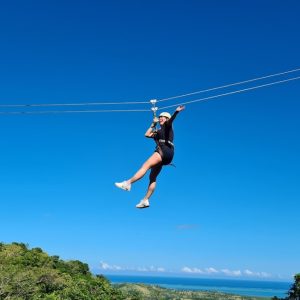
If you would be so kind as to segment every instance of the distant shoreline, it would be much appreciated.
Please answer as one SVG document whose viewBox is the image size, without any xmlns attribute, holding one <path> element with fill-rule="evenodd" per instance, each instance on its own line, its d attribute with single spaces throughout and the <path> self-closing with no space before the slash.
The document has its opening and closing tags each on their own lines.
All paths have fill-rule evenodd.
<svg viewBox="0 0 300 300">
<path fill-rule="evenodd" d="M 121 291 L 126 298 L 135 295 L 137 299 L 149 300 L 160 299 L 184 299 L 191 300 L 195 299 L 216 300 L 271 300 L 271 297 L 248 296 L 232 294 L 210 291 L 199 291 L 179 290 L 164 288 L 157 285 L 149 285 L 138 283 L 126 283 L 120 284 L 112 284 L 116 289 Z"/>
<path fill-rule="evenodd" d="M 127 275 L 105 274 L 103 275 L 110 280 L 112 284 L 122 284 L 124 283 L 135 284 L 139 283 L 152 286 L 159 286 L 163 288 L 171 289 L 179 291 L 195 291 L 216 292 L 243 296 L 271 298 L 275 296 L 280 297 L 285 297 L 288 290 L 292 282 L 282 281 L 274 281 L 235 279 L 221 279 L 203 278 L 187 277 L 163 276 Z"/>
</svg>

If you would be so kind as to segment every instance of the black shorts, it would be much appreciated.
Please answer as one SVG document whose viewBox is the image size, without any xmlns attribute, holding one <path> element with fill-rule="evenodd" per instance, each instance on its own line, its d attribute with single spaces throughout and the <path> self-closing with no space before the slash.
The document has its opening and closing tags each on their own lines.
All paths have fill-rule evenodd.
<svg viewBox="0 0 300 300">
<path fill-rule="evenodd" d="M 174 153 L 174 149 L 173 147 L 169 147 L 165 145 L 164 145 L 157 147 L 155 151 L 156 152 L 160 154 L 162 158 L 162 163 L 163 165 L 167 165 L 171 163 L 173 159 Z"/>
</svg>

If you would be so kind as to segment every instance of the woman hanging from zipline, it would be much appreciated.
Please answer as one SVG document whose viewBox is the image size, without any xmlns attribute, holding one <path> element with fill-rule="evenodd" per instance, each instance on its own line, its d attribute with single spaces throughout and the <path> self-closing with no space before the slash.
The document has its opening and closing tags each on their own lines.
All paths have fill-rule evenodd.
<svg viewBox="0 0 300 300">
<path fill-rule="evenodd" d="M 154 139 L 157 146 L 155 151 L 136 173 L 133 177 L 127 180 L 114 184 L 119 188 L 129 191 L 131 190 L 131 185 L 135 182 L 141 179 L 146 173 L 150 168 L 151 170 L 149 179 L 150 179 L 147 191 L 145 197 L 135 206 L 138 208 L 145 208 L 149 207 L 149 199 L 152 195 L 155 189 L 156 185 L 156 179 L 164 165 L 169 165 L 172 161 L 174 154 L 174 146 L 173 142 L 174 136 L 173 127 L 172 125 L 178 113 L 186 108 L 183 106 L 178 106 L 172 117 L 168 112 L 164 112 L 160 114 L 158 119 L 154 118 L 152 123 L 149 129 L 145 132 L 145 137 Z M 155 130 L 157 122 L 159 123 L 161 129 Z"/>
</svg>

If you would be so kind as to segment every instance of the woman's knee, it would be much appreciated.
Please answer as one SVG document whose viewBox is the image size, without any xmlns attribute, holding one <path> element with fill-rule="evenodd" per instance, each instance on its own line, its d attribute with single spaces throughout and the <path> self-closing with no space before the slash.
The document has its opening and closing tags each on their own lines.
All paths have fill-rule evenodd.
<svg viewBox="0 0 300 300">
<path fill-rule="evenodd" d="M 157 176 L 152 175 L 150 174 L 149 178 L 150 184 L 153 183 L 155 183 L 156 182 Z"/>
<path fill-rule="evenodd" d="M 156 182 L 157 178 L 159 174 L 159 172 L 151 172 L 149 176 L 150 183 L 155 182 Z"/>
<path fill-rule="evenodd" d="M 155 189 L 156 185 L 156 181 L 151 182 L 151 180 L 148 187 L 148 190 L 152 190 L 153 191 Z"/>
</svg>

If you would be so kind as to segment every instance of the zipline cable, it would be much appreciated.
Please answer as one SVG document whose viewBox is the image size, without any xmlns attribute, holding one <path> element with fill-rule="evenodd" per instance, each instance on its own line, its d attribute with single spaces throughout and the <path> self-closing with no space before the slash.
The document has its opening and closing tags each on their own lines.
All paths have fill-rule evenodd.
<svg viewBox="0 0 300 300">
<path fill-rule="evenodd" d="M 44 110 L 36 111 L 0 111 L 0 115 L 35 114 L 51 114 L 74 113 L 98 113 L 121 112 L 149 112 L 151 109 L 96 109 L 92 110 L 52 110 L 42 111 Z M 206 101 L 217 98 L 230 95 L 244 92 L 287 82 L 300 79 L 300 76 L 286 79 L 273 82 L 251 87 L 229 92 L 184 102 L 159 108 L 155 107 L 155 103 L 159 102 L 159 100 L 153 100 L 149 101 L 154 105 L 151 110 L 155 109 L 155 111 L 174 107 L 180 105 L 184 105 L 204 101 Z M 109 105 L 132 104 L 149 104 L 149 102 L 95 102 L 91 103 L 48 104 L 10 104 L 6 105 L 4 104 L 0 104 L 0 107 L 4 108 L 13 107 L 45 107 L 49 106 L 53 107 L 58 106 L 74 106 L 97 105 Z M 260 80 L 265 78 L 277 76 L 293 72 L 300 71 L 300 68 L 292 70 L 275 74 L 253 79 L 224 86 L 218 87 L 184 95 L 173 97 L 173 99 L 193 94 L 202 92 L 215 90 L 248 82 Z"/>
<path fill-rule="evenodd" d="M 270 83 L 265 84 L 247 88 L 230 92 L 207 97 L 193 100 L 185 102 L 167 106 L 159 108 L 159 110 L 163 110 L 169 108 L 175 107 L 179 105 L 184 105 L 198 102 L 211 100 L 212 99 L 230 95 L 244 92 L 257 89 L 264 87 L 270 86 L 283 83 L 300 79 L 300 76 L 296 77 L 283 80 L 277 81 Z"/>
<path fill-rule="evenodd" d="M 118 102 L 92 102 L 70 103 L 46 103 L 24 104 L 0 104 L 0 108 L 15 108 L 22 107 L 26 108 L 35 107 L 47 107 L 82 106 L 90 106 L 113 105 L 125 105 L 146 104 L 150 103 L 146 101 L 120 101 Z M 238 82 L 225 85 L 207 89 L 185 94 L 157 100 L 157 103 L 179 98 L 181 98 L 197 94 L 216 90 L 243 84 L 252 82 L 273 77 L 278 76 L 285 75 L 291 73 L 300 71 L 300 68 L 287 71 L 273 74 L 260 77 L 243 81 Z"/>
<path fill-rule="evenodd" d="M 125 105 L 144 104 L 148 104 L 150 103 L 145 101 L 143 102 L 97 102 L 77 103 L 57 103 L 51 104 L 47 103 L 43 104 L 0 104 L 0 107 L 6 108 L 13 107 L 50 107 L 69 106 L 91 106 L 110 105 Z"/>
<path fill-rule="evenodd" d="M 0 115 L 24 115 L 31 114 L 29 115 L 36 114 L 51 114 L 80 113 L 107 113 L 126 112 L 148 112 L 151 110 L 149 109 L 138 109 L 134 110 L 60 110 L 54 111 L 56 110 L 42 111 L 0 111 Z"/>
<path fill-rule="evenodd" d="M 265 87 L 283 83 L 300 79 L 300 76 L 296 77 L 295 77 L 283 80 L 273 82 L 261 85 L 251 87 L 230 92 L 207 97 L 176 104 L 158 108 L 158 110 L 161 110 L 178 106 L 179 105 L 184 105 L 203 101 L 207 101 L 213 99 L 230 95 L 234 94 L 241 93 Z M 136 109 L 134 110 L 71 110 L 49 111 L 0 111 L 1 116 L 2 115 L 7 114 L 52 114 L 73 113 L 98 113 L 121 112 L 148 112 L 152 110 L 148 109 Z"/>
<path fill-rule="evenodd" d="M 269 78 L 283 75 L 291 73 L 300 71 L 300 68 L 296 68 L 298 69 L 295 69 L 283 72 L 277 73 L 256 78 L 238 82 L 225 85 L 207 89 L 202 90 L 185 94 L 171 97 L 160 99 L 157 100 L 157 102 L 162 102 L 170 100 L 184 97 L 189 96 L 195 95 L 196 94 L 203 93 L 216 90 L 243 84 L 261 80 Z"/>
</svg>

